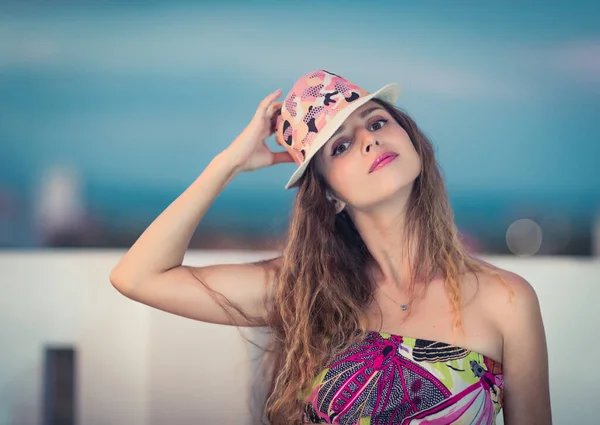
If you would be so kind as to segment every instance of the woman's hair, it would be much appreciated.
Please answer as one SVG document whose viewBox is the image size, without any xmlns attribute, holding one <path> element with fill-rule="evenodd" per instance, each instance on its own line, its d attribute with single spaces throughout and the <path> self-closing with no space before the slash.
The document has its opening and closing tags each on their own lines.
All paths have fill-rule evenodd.
<svg viewBox="0 0 600 425">
<path fill-rule="evenodd" d="M 316 161 L 311 160 L 301 180 L 291 214 L 288 234 L 284 246 L 280 267 L 275 276 L 268 306 L 268 323 L 272 338 L 268 351 L 272 376 L 263 413 L 272 425 L 295 424 L 301 423 L 306 398 L 316 376 L 334 355 L 365 336 L 368 324 L 366 309 L 373 300 L 375 284 L 369 272 L 369 265 L 373 259 L 346 210 L 336 214 L 334 205 L 326 199 L 326 192 L 330 189 L 320 172 Z M 453 330 L 462 329 L 461 322 L 459 280 L 462 274 L 485 271 L 497 275 L 495 271 L 469 254 L 460 241 L 442 176 L 435 158 L 432 144 L 408 115 L 387 102 L 376 100 L 402 126 L 409 136 L 421 160 L 421 173 L 415 180 L 405 214 L 405 246 L 411 253 L 409 314 L 412 301 L 426 290 L 427 284 L 436 277 L 442 277 L 454 311 Z M 237 307 L 225 301 L 230 306 L 243 314 Z"/>
<path fill-rule="evenodd" d="M 316 161 L 311 161 L 300 184 L 291 215 L 288 238 L 283 252 L 282 265 L 274 291 L 269 321 L 272 325 L 274 353 L 277 357 L 272 387 L 266 403 L 266 413 L 272 425 L 300 423 L 304 404 L 302 399 L 310 390 L 316 375 L 334 355 L 365 335 L 367 328 L 366 307 L 373 301 L 374 283 L 368 271 L 372 257 L 346 210 L 336 214 L 334 205 L 326 199 L 326 191 L 330 189 L 318 169 Z M 435 158 L 432 144 L 408 115 L 387 102 L 376 100 L 402 126 L 409 136 L 421 160 L 422 170 L 414 183 L 407 207 L 405 220 L 406 248 L 413 253 L 411 265 L 410 305 L 419 291 L 426 289 L 426 284 L 439 275 L 444 278 L 454 313 L 454 330 L 461 329 L 459 278 L 463 273 L 485 271 L 497 274 L 468 253 L 460 241 L 442 176 Z"/>
</svg>

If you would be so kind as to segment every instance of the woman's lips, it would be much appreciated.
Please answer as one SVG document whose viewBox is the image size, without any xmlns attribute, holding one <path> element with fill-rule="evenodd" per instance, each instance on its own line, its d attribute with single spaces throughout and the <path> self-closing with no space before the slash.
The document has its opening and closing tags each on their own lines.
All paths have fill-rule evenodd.
<svg viewBox="0 0 600 425">
<path fill-rule="evenodd" d="M 394 160 L 398 155 L 395 153 L 390 152 L 386 152 L 375 159 L 369 171 L 369 173 L 379 169 L 383 167 Z"/>
</svg>

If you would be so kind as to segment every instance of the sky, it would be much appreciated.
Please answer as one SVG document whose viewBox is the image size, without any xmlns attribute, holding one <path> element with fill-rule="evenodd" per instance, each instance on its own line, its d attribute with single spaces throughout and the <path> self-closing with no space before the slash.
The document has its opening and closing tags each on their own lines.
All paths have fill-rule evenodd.
<svg viewBox="0 0 600 425">
<path fill-rule="evenodd" d="M 330 2 L 208 2 L 87 2 L 75 5 L 64 1 L 49 7 L 43 2 L 5 2 L 0 18 L 0 182 L 29 200 L 48 167 L 62 163 L 76 168 L 83 179 L 88 204 L 116 219 L 155 215 L 192 182 L 214 156 L 228 146 L 250 120 L 260 99 L 278 87 L 287 92 L 299 76 L 322 67 L 341 75 L 372 92 L 390 81 L 399 83 L 403 91 L 397 105 L 411 114 L 433 142 L 459 217 L 468 215 L 467 206 L 496 211 L 527 201 L 562 208 L 570 214 L 590 214 L 600 208 L 600 31 L 598 2 L 505 2 L 487 5 L 471 2 Z M 245 215 L 273 218 L 286 212 L 293 194 L 282 189 L 295 166 L 289 163 L 254 172 L 234 180 L 215 205 L 215 218 L 225 211 L 234 217 L 243 202 Z M 262 199 L 250 206 L 243 199 Z"/>
</svg>

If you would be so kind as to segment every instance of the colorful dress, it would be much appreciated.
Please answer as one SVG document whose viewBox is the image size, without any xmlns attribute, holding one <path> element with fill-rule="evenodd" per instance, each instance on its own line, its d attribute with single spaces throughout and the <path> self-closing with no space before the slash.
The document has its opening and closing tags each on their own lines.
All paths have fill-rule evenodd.
<svg viewBox="0 0 600 425">
<path fill-rule="evenodd" d="M 405 425 L 428 424 L 433 425 L 460 424 L 495 425 L 496 417 L 502 407 L 503 385 L 502 365 L 478 353 L 449 344 L 370 331 L 366 338 L 335 357 L 331 363 L 315 379 L 313 389 L 307 396 L 304 415 L 304 423 L 328 423 L 348 425 L 359 425 L 392 424 Z"/>
</svg>

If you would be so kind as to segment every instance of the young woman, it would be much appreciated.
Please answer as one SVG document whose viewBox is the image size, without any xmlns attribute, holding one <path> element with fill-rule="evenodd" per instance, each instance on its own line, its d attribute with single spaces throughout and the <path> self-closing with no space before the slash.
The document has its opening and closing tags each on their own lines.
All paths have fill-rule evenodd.
<svg viewBox="0 0 600 425">
<path fill-rule="evenodd" d="M 530 284 L 519 275 L 489 265 L 467 253 L 459 240 L 443 182 L 430 143 L 411 118 L 394 106 L 400 92 L 394 83 L 370 94 L 344 78 L 321 69 L 301 76 L 283 102 L 276 101 L 281 90 L 269 94 L 260 104 L 251 122 L 229 147 L 216 156 L 195 182 L 155 219 L 111 272 L 110 282 L 127 297 L 162 310 L 201 321 L 242 326 L 266 326 L 272 332 L 273 374 L 265 411 L 271 424 L 322 423 L 357 424 L 492 424 L 503 407 L 505 424 L 551 424 L 546 340 L 538 300 Z M 283 255 L 265 262 L 194 267 L 181 264 L 191 236 L 214 199 L 231 179 L 243 172 L 293 160 L 298 166 L 285 188 L 298 187 Z M 285 152 L 271 152 L 264 141 L 273 133 Z"/>
</svg>

